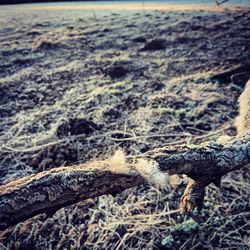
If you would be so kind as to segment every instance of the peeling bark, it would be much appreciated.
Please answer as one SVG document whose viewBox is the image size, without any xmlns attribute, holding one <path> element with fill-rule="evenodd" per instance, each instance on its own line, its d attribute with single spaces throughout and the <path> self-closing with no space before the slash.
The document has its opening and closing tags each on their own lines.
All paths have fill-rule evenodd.
<svg viewBox="0 0 250 250">
<path fill-rule="evenodd" d="M 240 64 L 228 69 L 215 73 L 212 77 L 213 80 L 217 80 L 222 83 L 227 83 L 231 81 L 231 80 L 235 83 L 234 77 L 235 78 L 241 74 L 244 79 L 245 77 L 245 81 L 243 81 L 243 85 L 249 78 L 250 70 L 250 64 Z M 239 83 L 237 83 L 237 85 L 242 85 Z"/>
<path fill-rule="evenodd" d="M 250 164 L 250 133 L 246 133 L 244 136 L 235 139 L 226 145 L 216 142 L 210 142 L 203 145 L 189 147 L 187 146 L 183 146 L 172 148 L 164 148 L 156 149 L 150 152 L 146 153 L 144 157 L 147 157 L 156 161 L 159 165 L 161 170 L 171 175 L 176 174 L 186 174 L 190 179 L 186 189 L 181 199 L 180 208 L 184 211 L 191 211 L 195 207 L 201 210 L 204 197 L 204 188 L 211 183 L 220 183 L 221 177 L 227 173 L 241 168 Z"/>
<path fill-rule="evenodd" d="M 57 210 L 61 208 L 89 198 L 96 197 L 105 194 L 115 194 L 129 188 L 140 184 L 144 182 L 144 180 L 137 171 L 130 170 L 126 173 L 114 173 L 107 169 L 109 168 L 107 161 L 99 162 L 98 163 L 86 165 L 85 164 L 74 167 L 62 167 L 54 169 L 18 179 L 0 187 L 0 229 L 6 228 L 19 222 L 41 213 L 53 214 Z"/>
<path fill-rule="evenodd" d="M 244 91 L 239 99 L 240 105 L 240 112 L 236 123 L 239 135 L 230 142 L 226 144 L 222 144 L 217 142 L 211 142 L 197 146 L 164 147 L 150 151 L 138 156 L 131 156 L 119 162 L 110 160 L 88 163 L 72 167 L 62 167 L 54 169 L 18 179 L 0 187 L 0 229 L 4 229 L 21 221 L 41 213 L 46 213 L 50 214 L 61 208 L 89 198 L 96 197 L 105 194 L 115 194 L 134 186 L 144 183 L 148 180 L 158 178 L 153 178 L 157 174 L 155 166 L 157 163 L 160 170 L 170 175 L 177 174 L 186 174 L 190 179 L 185 191 L 181 199 L 181 209 L 191 211 L 196 207 L 201 210 L 205 192 L 204 188 L 211 183 L 219 183 L 222 176 L 227 173 L 250 165 L 250 124 L 249 120 L 250 114 L 250 98 L 249 94 L 250 88 L 250 80 L 249 80 Z M 140 167 L 138 163 L 140 158 L 147 159 L 154 162 L 151 172 Z M 151 167 L 149 163 L 147 167 Z"/>
<path fill-rule="evenodd" d="M 78 202 L 85 199 L 105 194 L 113 194 L 118 193 L 128 188 L 144 183 L 146 181 L 141 175 L 136 165 L 137 159 L 142 157 L 148 159 L 153 160 L 159 164 L 160 170 L 169 174 L 185 174 L 190 177 L 190 181 L 184 194 L 181 200 L 181 205 L 184 210 L 191 210 L 195 207 L 201 208 L 204 197 L 204 189 L 208 184 L 218 181 L 224 174 L 250 164 L 250 132 L 244 136 L 235 140 L 229 144 L 225 145 L 213 142 L 200 146 L 188 147 L 184 146 L 176 148 L 162 148 L 151 151 L 136 157 L 129 157 L 127 162 L 132 162 L 116 168 L 112 162 L 106 161 L 101 161 L 92 163 L 88 163 L 73 167 L 62 167 L 54 169 L 18 179 L 0 187 L 0 228 L 4 229 L 21 221 L 41 213 L 52 213 L 61 208 Z"/>
</svg>

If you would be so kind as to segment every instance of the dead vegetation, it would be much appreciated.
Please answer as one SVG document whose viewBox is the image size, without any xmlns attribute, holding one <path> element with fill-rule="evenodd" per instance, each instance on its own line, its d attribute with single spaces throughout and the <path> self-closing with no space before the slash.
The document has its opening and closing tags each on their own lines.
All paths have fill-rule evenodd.
<svg viewBox="0 0 250 250">
<path fill-rule="evenodd" d="M 93 18 L 87 18 L 78 13 L 63 20 L 43 13 L 33 22 L 20 12 L 14 22 L 7 17 L 1 22 L 11 30 L 1 35 L 0 82 L 1 108 L 0 127 L 1 151 L 0 155 L 1 181 L 5 184 L 11 178 L 29 175 L 37 171 L 37 166 L 32 166 L 28 163 L 42 152 L 50 153 L 49 148 L 59 148 L 53 154 L 57 155 L 65 143 L 77 151 L 75 160 L 61 157 L 60 166 L 71 163 L 84 162 L 90 159 L 102 159 L 112 155 L 117 148 L 122 148 L 128 154 L 139 154 L 153 148 L 165 145 L 191 144 L 216 139 L 222 135 L 235 135 L 234 119 L 237 114 L 237 100 L 242 91 L 242 85 L 233 84 L 227 78 L 224 84 L 212 78 L 214 71 L 227 69 L 240 63 L 249 64 L 249 16 L 238 12 L 206 13 L 153 12 L 146 15 L 138 14 L 107 16 L 97 16 Z M 180 177 L 179 182 L 173 190 L 169 185 L 160 191 L 150 186 L 144 186 L 126 191 L 118 197 L 107 196 L 92 200 L 90 205 L 79 204 L 62 209 L 52 216 L 42 215 L 5 231 L 1 232 L 1 247 L 13 249 L 104 249 L 198 249 L 249 248 L 249 184 L 250 178 L 248 169 L 243 169 L 223 177 L 221 190 L 212 185 L 207 188 L 204 208 L 201 215 L 191 217 L 177 213 L 178 201 L 184 189 L 185 178 Z M 71 119 L 85 119 L 101 126 L 100 129 L 94 129 L 89 133 L 70 133 L 72 126 L 63 137 L 56 135 L 60 124 Z M 144 45 L 156 38 L 166 40 L 165 50 L 139 51 Z M 24 29 L 35 29 L 38 38 L 49 42 L 36 45 L 39 50 L 33 50 L 34 42 L 30 35 L 24 36 L 21 30 L 15 30 L 17 24 Z M 130 70 L 118 77 L 112 77 L 112 67 L 117 64 Z M 27 63 L 21 64 L 15 59 L 21 57 L 27 57 Z M 52 39 L 57 45 L 50 50 L 46 47 Z M 134 41 L 135 31 L 141 38 Z M 17 47 L 15 43 L 18 39 L 22 42 Z M 65 28 L 73 25 L 74 29 Z"/>
</svg>

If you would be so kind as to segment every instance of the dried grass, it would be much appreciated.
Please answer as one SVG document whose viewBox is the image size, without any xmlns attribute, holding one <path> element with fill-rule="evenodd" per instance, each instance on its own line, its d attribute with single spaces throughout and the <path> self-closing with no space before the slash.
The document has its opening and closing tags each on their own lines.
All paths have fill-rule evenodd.
<svg viewBox="0 0 250 250">
<path fill-rule="evenodd" d="M 33 56 L 37 58 L 38 63 L 20 70 L 16 68 L 14 73 L 4 77 L 0 81 L 1 94 L 8 101 L 3 107 L 9 115 L 0 119 L 0 164 L 2 173 L 1 180 L 32 174 L 36 169 L 30 167 L 26 160 L 32 159 L 37 151 L 55 144 L 72 144 L 77 148 L 80 162 L 114 156 L 111 161 L 121 166 L 120 171 L 124 170 L 124 154 L 119 151 L 114 155 L 118 147 L 126 154 L 138 154 L 152 148 L 164 145 L 192 144 L 216 139 L 222 135 L 227 135 L 232 126 L 237 110 L 236 103 L 240 92 L 227 86 L 211 81 L 212 68 L 218 66 L 218 56 L 208 57 L 209 53 L 201 50 L 198 46 L 207 42 L 207 35 L 212 29 L 209 24 L 233 19 L 230 13 L 222 13 L 209 18 L 207 13 L 197 13 L 196 21 L 202 19 L 207 29 L 198 41 L 197 31 L 186 30 L 192 26 L 192 15 L 184 13 L 183 17 L 188 25 L 176 20 L 181 15 L 156 13 L 145 16 L 131 15 L 129 24 L 133 23 L 150 38 L 156 31 L 155 27 L 156 21 L 160 32 L 165 32 L 171 43 L 178 39 L 170 34 L 174 29 L 181 33 L 179 39 L 196 37 L 191 49 L 186 43 L 162 52 L 142 53 L 138 56 L 137 46 L 129 43 L 134 33 L 130 28 L 121 28 L 127 20 L 117 15 L 114 20 L 122 20 L 115 25 L 110 17 L 87 21 L 71 15 L 70 24 L 74 23 L 74 30 L 66 29 L 68 20 L 60 20 L 52 33 L 46 27 L 39 30 L 44 34 L 34 42 L 27 39 L 19 47 L 21 53 L 34 45 L 37 50 Z M 0 248 L 15 249 L 77 249 L 81 248 L 94 249 L 162 249 L 162 239 L 172 235 L 174 241 L 171 249 L 249 249 L 249 170 L 242 170 L 223 177 L 221 190 L 212 185 L 207 188 L 205 204 L 202 214 L 192 217 L 199 225 L 198 231 L 182 232 L 177 227 L 192 218 L 178 213 L 179 200 L 184 188 L 185 178 L 179 176 L 172 188 L 167 184 L 160 190 L 156 187 L 144 186 L 128 190 L 117 197 L 105 196 L 91 201 L 91 206 L 80 204 L 62 209 L 51 218 L 42 215 L 1 233 Z M 56 135 L 57 126 L 73 116 L 80 118 L 92 119 L 103 126 L 102 130 L 88 135 L 82 134 L 65 137 L 59 140 Z M 234 43 L 233 52 L 241 51 L 236 38 L 225 40 L 226 35 L 216 31 L 217 38 L 211 35 L 209 44 L 211 51 L 224 53 Z M 128 34 L 122 41 L 129 46 L 128 50 L 120 49 L 123 44 L 117 43 L 115 48 L 109 48 L 102 50 L 108 43 L 94 36 L 103 24 L 111 26 L 114 40 Z M 103 75 L 102 70 L 115 62 L 128 65 L 131 71 L 126 77 L 114 81 Z M 154 184 L 159 181 L 151 178 L 151 172 L 144 171 L 148 163 L 141 162 L 140 169 L 145 177 L 151 180 Z M 104 115 L 112 109 L 120 112 L 120 118 L 111 118 Z M 164 16 L 171 19 L 169 25 L 163 18 L 162 23 L 152 18 Z M 6 17 L 5 26 L 17 25 Z M 152 82 L 161 82 L 161 90 L 157 89 Z M 42 14 L 37 21 L 41 26 L 44 22 Z M 28 17 L 23 27 L 33 24 Z M 55 50 L 42 50 L 47 46 L 55 46 Z M 247 19 L 242 21 L 241 30 L 246 26 Z M 51 16 L 46 18 L 54 24 L 55 18 Z M 225 22 L 228 32 L 235 32 Z M 96 41 L 101 42 L 96 44 L 97 52 L 92 51 Z M 160 175 L 161 185 L 167 180 Z M 11 50 L 8 45 L 4 44 L 2 49 Z M 69 61 L 62 61 L 62 55 L 69 58 Z M 222 64 L 229 58 L 225 57 L 220 63 Z M 158 173 L 157 165 L 152 169 Z M 25 95 L 21 101 L 20 93 Z M 145 20 L 149 21 L 145 27 Z"/>
</svg>

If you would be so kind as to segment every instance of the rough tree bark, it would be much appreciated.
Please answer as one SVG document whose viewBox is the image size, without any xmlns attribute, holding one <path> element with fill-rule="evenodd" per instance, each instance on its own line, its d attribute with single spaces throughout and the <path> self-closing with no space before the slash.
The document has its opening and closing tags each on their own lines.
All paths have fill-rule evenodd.
<svg viewBox="0 0 250 250">
<path fill-rule="evenodd" d="M 181 199 L 181 208 L 184 210 L 191 210 L 195 207 L 202 208 L 204 196 L 204 188 L 211 183 L 218 183 L 223 175 L 227 173 L 241 168 L 250 164 L 250 135 L 249 131 L 250 127 L 249 117 L 250 113 L 250 81 L 248 81 L 245 90 L 240 98 L 240 113 L 237 119 L 238 132 L 238 136 L 226 144 L 221 144 L 217 142 L 210 142 L 206 144 L 195 146 L 164 147 L 147 152 L 143 155 L 127 157 L 126 162 L 124 160 L 118 161 L 110 160 L 93 162 L 71 167 L 61 167 L 18 179 L 0 187 L 0 229 L 4 229 L 21 221 L 41 213 L 52 213 L 61 208 L 78 202 L 85 199 L 94 197 L 105 194 L 113 194 L 118 193 L 128 188 L 144 183 L 153 178 L 156 173 L 155 167 L 146 171 L 137 166 L 140 158 L 146 159 L 152 161 L 151 165 L 158 166 L 160 171 L 170 174 L 186 174 L 190 179 L 186 189 Z"/>
<path fill-rule="evenodd" d="M 224 3 L 228 2 L 230 0 L 220 0 L 222 1 L 215 0 L 215 1 L 218 6 L 223 4 Z"/>
<path fill-rule="evenodd" d="M 137 157 L 130 157 L 126 160 L 133 163 L 121 163 L 121 166 L 113 166 L 120 162 L 115 163 L 109 160 L 83 164 L 75 167 L 62 167 L 54 169 L 18 179 L 0 187 L 0 228 L 3 229 L 40 213 L 51 213 L 59 209 L 68 205 L 73 204 L 85 199 L 105 194 L 111 194 L 118 193 L 126 189 L 143 183 L 147 181 L 141 174 L 137 167 Z M 164 148 L 156 149 L 140 156 L 154 161 L 158 163 L 161 171 L 171 174 L 185 174 L 190 177 L 190 181 L 184 194 L 181 201 L 181 206 L 185 209 L 191 209 L 195 207 L 201 208 L 204 196 L 204 187 L 213 182 L 217 182 L 222 176 L 229 172 L 250 164 L 250 135 L 248 132 L 245 136 L 235 140 L 227 145 L 212 142 L 207 145 L 193 147 L 191 148 L 184 146 L 176 148 Z M 148 179 L 154 173 L 149 171 Z"/>
<path fill-rule="evenodd" d="M 244 135 L 231 141 L 229 144 L 223 144 L 216 142 L 210 142 L 205 145 L 193 146 L 190 148 L 186 146 L 182 146 L 178 148 L 168 149 L 170 148 L 160 148 L 147 153 L 150 158 L 155 160 L 159 165 L 161 170 L 169 173 L 170 175 L 175 174 L 186 174 L 190 179 L 185 191 L 182 197 L 180 207 L 184 210 L 192 211 L 196 206 L 199 210 L 202 208 L 205 191 L 204 188 L 211 183 L 219 184 L 222 176 L 229 172 L 239 169 L 250 164 L 250 133 L 245 133 Z"/>
<path fill-rule="evenodd" d="M 53 214 L 57 210 L 64 207 L 92 197 L 96 197 L 105 194 L 111 194 L 118 193 L 124 190 L 144 182 L 143 178 L 136 171 L 127 171 L 127 173 L 113 173 L 108 162 L 109 161 L 100 161 L 93 164 L 84 164 L 74 167 L 61 167 L 22 178 L 11 182 L 4 186 L 0 186 L 0 229 L 6 228 L 28 218 L 41 213 Z"/>
</svg>

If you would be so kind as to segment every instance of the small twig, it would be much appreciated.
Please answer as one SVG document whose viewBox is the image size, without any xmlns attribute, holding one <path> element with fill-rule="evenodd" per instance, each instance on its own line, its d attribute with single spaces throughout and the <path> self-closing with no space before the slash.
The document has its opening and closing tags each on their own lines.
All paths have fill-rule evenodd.
<svg viewBox="0 0 250 250">
<path fill-rule="evenodd" d="M 230 1 L 228 0 L 223 0 L 219 2 L 218 0 L 215 0 L 216 4 L 219 6 L 225 3 L 226 2 Z"/>
</svg>

